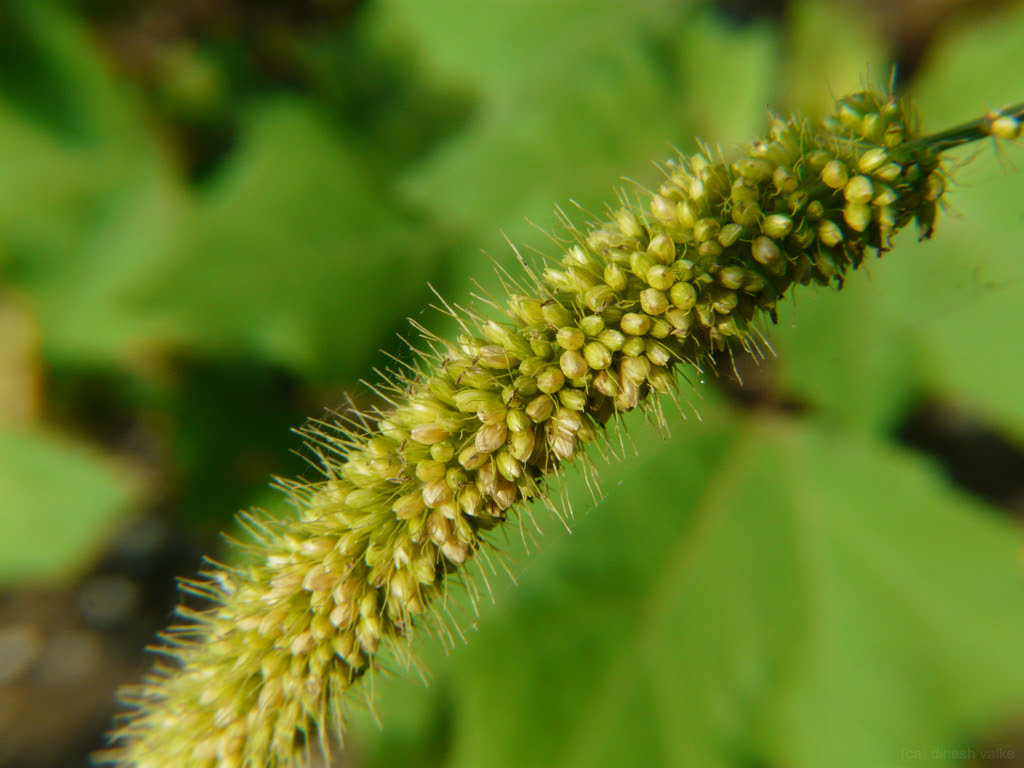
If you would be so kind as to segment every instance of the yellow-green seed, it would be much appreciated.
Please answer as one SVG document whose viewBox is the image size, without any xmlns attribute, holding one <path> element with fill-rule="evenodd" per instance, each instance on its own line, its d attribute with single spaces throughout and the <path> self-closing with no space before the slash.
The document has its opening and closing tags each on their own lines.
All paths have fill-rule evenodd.
<svg viewBox="0 0 1024 768">
<path fill-rule="evenodd" d="M 625 290 L 628 282 L 628 277 L 626 273 L 619 264 L 612 262 L 605 266 L 603 273 L 603 277 L 605 282 L 610 289 L 616 293 L 620 293 Z"/>
<path fill-rule="evenodd" d="M 883 184 L 875 185 L 875 194 L 871 201 L 872 205 L 879 206 L 888 206 L 895 202 L 897 198 L 897 194 L 890 186 Z"/>
<path fill-rule="evenodd" d="M 511 432 L 509 440 L 509 451 L 513 457 L 522 462 L 526 462 L 533 452 L 535 444 L 535 433 L 532 428 Z"/>
<path fill-rule="evenodd" d="M 476 434 L 474 442 L 476 449 L 482 453 L 490 453 L 496 450 L 503 445 L 507 436 L 507 425 L 504 422 L 495 424 L 489 424 L 481 428 Z"/>
<path fill-rule="evenodd" d="M 846 200 L 852 203 L 868 203 L 874 195 L 874 189 L 870 179 L 862 175 L 854 176 L 844 187 L 844 196 Z"/>
<path fill-rule="evenodd" d="M 1022 132 L 1022 126 L 1020 120 L 1010 116 L 1001 115 L 990 121 L 988 129 L 989 135 L 995 138 L 1006 140 L 1013 140 L 1019 138 Z"/>
<path fill-rule="evenodd" d="M 765 278 L 761 275 L 752 271 L 746 271 L 744 281 L 742 285 L 742 289 L 749 294 L 756 294 L 762 291 L 767 285 Z"/>
<path fill-rule="evenodd" d="M 618 210 L 615 214 L 615 219 L 621 232 L 628 237 L 638 239 L 644 235 L 644 231 L 634 212 L 624 208 Z"/>
<path fill-rule="evenodd" d="M 620 367 L 620 372 L 623 379 L 639 384 L 645 380 L 651 369 L 651 364 L 648 358 L 639 355 L 634 357 L 629 357 L 622 360 Z"/>
<path fill-rule="evenodd" d="M 732 202 L 736 204 L 755 202 L 760 198 L 760 192 L 756 185 L 747 179 L 741 177 L 736 179 L 732 185 L 730 194 Z"/>
<path fill-rule="evenodd" d="M 825 184 L 833 189 L 842 189 L 846 184 L 848 180 L 848 174 L 845 165 L 837 159 L 833 159 L 826 164 L 821 173 L 822 180 Z"/>
<path fill-rule="evenodd" d="M 718 281 L 725 288 L 733 290 L 739 289 L 743 285 L 745 277 L 745 271 L 739 267 L 723 267 L 718 274 Z"/>
<path fill-rule="evenodd" d="M 455 450 L 454 446 L 450 440 L 446 440 L 434 444 L 430 448 L 430 455 L 435 460 L 444 463 L 450 462 L 455 454 Z"/>
<path fill-rule="evenodd" d="M 546 368 L 538 375 L 536 380 L 538 389 L 543 393 L 552 394 L 561 389 L 565 382 L 565 377 L 562 371 L 558 368 L 552 366 Z"/>
<path fill-rule="evenodd" d="M 655 289 L 663 291 L 668 290 L 676 280 L 676 277 L 670 266 L 658 264 L 649 269 L 645 277 L 648 285 Z"/>
<path fill-rule="evenodd" d="M 564 407 L 574 411 L 583 411 L 587 403 L 587 395 L 583 390 L 571 388 L 567 388 L 559 391 L 559 400 Z"/>
<path fill-rule="evenodd" d="M 559 359 L 559 363 L 562 373 L 569 379 L 579 379 L 586 375 L 588 368 L 587 363 L 580 351 L 576 349 L 564 351 Z"/>
<path fill-rule="evenodd" d="M 604 330 L 597 338 L 603 345 L 613 351 L 621 349 L 626 340 L 626 338 L 623 333 L 617 330 L 608 328 Z"/>
<path fill-rule="evenodd" d="M 870 207 L 864 203 L 850 202 L 847 203 L 843 210 L 844 220 L 850 228 L 857 232 L 861 232 L 865 231 L 870 223 L 871 217 Z"/>
<path fill-rule="evenodd" d="M 718 242 L 723 248 L 727 248 L 734 244 L 741 236 L 744 231 L 743 226 L 735 223 L 729 223 L 722 226 L 718 236 Z M 681 279 L 689 279 L 689 276 L 679 278 Z"/>
<path fill-rule="evenodd" d="M 712 308 L 717 312 L 721 314 L 728 314 L 735 310 L 738 304 L 738 296 L 733 290 L 726 290 L 718 292 L 712 304 Z"/>
<path fill-rule="evenodd" d="M 665 338 L 671 333 L 672 327 L 663 317 L 653 317 L 649 335 L 654 338 Z"/>
<path fill-rule="evenodd" d="M 739 328 L 736 322 L 735 316 L 729 314 L 729 316 L 719 319 L 715 329 L 723 336 L 734 336 L 739 334 Z"/>
<path fill-rule="evenodd" d="M 721 228 L 721 224 L 717 219 L 711 218 L 703 218 L 696 222 L 694 229 L 694 237 L 700 242 L 707 242 L 717 237 Z"/>
<path fill-rule="evenodd" d="M 652 238 L 647 248 L 647 252 L 658 264 L 665 265 L 669 264 L 675 259 L 675 246 L 671 238 L 664 234 L 660 234 Z"/>
<path fill-rule="evenodd" d="M 926 186 L 924 198 L 927 201 L 936 201 L 944 194 L 946 186 L 945 180 L 940 172 L 933 172 L 926 178 Z"/>
<path fill-rule="evenodd" d="M 814 232 L 810 224 L 805 220 L 797 230 L 791 234 L 791 242 L 799 249 L 807 249 L 813 242 L 815 237 Z"/>
<path fill-rule="evenodd" d="M 782 194 L 789 194 L 796 190 L 798 186 L 798 182 L 792 175 L 790 169 L 783 166 L 778 166 L 773 173 L 773 182 L 778 192 Z"/>
<path fill-rule="evenodd" d="M 539 423 L 548 419 L 551 415 L 553 411 L 554 405 L 549 395 L 542 394 L 535 397 L 527 406 L 525 410 L 526 414 L 535 422 Z"/>
<path fill-rule="evenodd" d="M 628 313 L 622 317 L 620 324 L 620 328 L 623 333 L 630 336 L 643 336 L 650 330 L 651 318 L 646 315 L 637 313 Z"/>
<path fill-rule="evenodd" d="M 525 411 L 519 408 L 515 408 L 508 411 L 506 419 L 506 423 L 509 429 L 513 431 L 522 431 L 531 428 L 530 420 Z"/>
<path fill-rule="evenodd" d="M 678 259 L 670 265 L 673 272 L 677 279 L 683 281 L 687 281 L 691 280 L 695 273 L 695 266 L 693 262 L 685 259 Z"/>
<path fill-rule="evenodd" d="M 840 103 L 836 116 L 840 124 L 847 129 L 859 130 L 864 115 L 862 111 L 845 101 Z"/>
<path fill-rule="evenodd" d="M 887 163 L 874 172 L 873 176 L 887 183 L 891 183 L 897 180 L 903 174 L 903 168 L 899 165 L 895 163 Z"/>
<path fill-rule="evenodd" d="M 773 169 L 772 164 L 763 159 L 757 158 L 744 158 L 734 163 L 734 168 L 739 175 L 756 183 L 764 182 L 771 178 Z"/>
<path fill-rule="evenodd" d="M 547 301 L 542 306 L 542 312 L 545 322 L 554 327 L 561 327 L 570 325 L 572 322 L 572 316 L 568 310 L 559 303 L 554 301 Z"/>
<path fill-rule="evenodd" d="M 556 342 L 565 350 L 577 350 L 581 348 L 585 342 L 585 334 L 579 327 L 571 326 L 567 326 L 559 329 L 556 335 Z"/>
<path fill-rule="evenodd" d="M 611 364 L 612 358 L 612 352 L 600 342 L 595 341 L 587 344 L 583 350 L 583 355 L 587 365 L 592 369 L 597 370 L 602 370 L 606 368 Z"/>
<path fill-rule="evenodd" d="M 587 289 L 584 293 L 584 303 L 589 310 L 596 313 L 601 312 L 611 303 L 616 299 L 616 293 L 610 286 L 603 284 L 599 284 Z"/>
<path fill-rule="evenodd" d="M 519 461 L 514 458 L 509 450 L 503 450 L 498 452 L 495 458 L 495 465 L 497 470 L 505 479 L 513 482 L 519 479 L 522 474 L 522 466 Z"/>
<path fill-rule="evenodd" d="M 643 336 L 638 335 L 629 337 L 622 347 L 621 351 L 624 356 L 635 356 L 643 353 Z"/>
<path fill-rule="evenodd" d="M 670 200 L 660 195 L 656 195 L 652 198 L 650 206 L 654 218 L 666 226 L 678 225 L 678 220 L 676 216 L 676 205 Z"/>
<path fill-rule="evenodd" d="M 843 234 L 841 228 L 834 222 L 828 219 L 825 219 L 819 222 L 817 233 L 819 240 L 825 245 L 829 247 L 833 247 L 839 244 L 843 239 Z"/>
<path fill-rule="evenodd" d="M 761 214 L 761 210 L 758 204 L 753 201 L 744 201 L 732 206 L 731 215 L 733 222 L 743 227 L 753 227 L 757 224 Z"/>
<path fill-rule="evenodd" d="M 649 269 L 655 265 L 653 258 L 644 251 L 635 251 L 630 254 L 630 271 L 635 275 L 643 279 Z"/>
<path fill-rule="evenodd" d="M 696 304 L 697 294 L 696 290 L 692 284 L 687 282 L 677 282 L 670 288 L 669 297 L 673 305 L 685 311 L 690 309 Z"/>
<path fill-rule="evenodd" d="M 807 162 L 811 169 L 820 172 L 833 158 L 831 154 L 827 151 L 822 149 L 818 149 L 810 152 L 807 156 Z"/>
<path fill-rule="evenodd" d="M 896 213 L 892 206 L 887 206 L 876 207 L 876 218 L 878 222 L 880 230 L 887 236 L 895 229 L 896 223 Z"/>
<path fill-rule="evenodd" d="M 675 214 L 676 220 L 681 228 L 691 231 L 699 216 L 698 212 L 695 208 L 689 201 L 684 201 L 677 204 Z"/>
<path fill-rule="evenodd" d="M 512 312 L 526 324 L 534 324 L 543 322 L 543 316 L 540 300 L 523 296 L 515 295 L 510 298 L 509 305 Z"/>
<path fill-rule="evenodd" d="M 790 216 L 783 214 L 772 214 L 765 217 L 762 227 L 764 234 L 775 240 L 781 240 L 788 236 L 793 227 L 793 220 Z"/>
<path fill-rule="evenodd" d="M 672 360 L 672 353 L 661 343 L 653 339 L 648 339 L 645 345 L 645 354 L 648 360 L 655 365 L 662 366 L 668 365 Z M 632 358 L 639 360 L 644 358 Z"/>
<path fill-rule="evenodd" d="M 723 250 L 721 246 L 716 240 L 701 243 L 698 249 L 698 253 L 704 261 L 715 261 L 722 254 Z"/>
<path fill-rule="evenodd" d="M 688 332 L 692 324 L 692 313 L 677 307 L 671 307 L 664 315 L 665 320 L 671 325 L 672 329 L 671 333 L 675 335 L 685 336 Z"/>
<path fill-rule="evenodd" d="M 669 302 L 664 292 L 653 288 L 649 288 L 641 292 L 640 297 L 641 308 L 649 315 L 653 316 L 662 314 L 668 308 Z"/>
<path fill-rule="evenodd" d="M 861 154 L 857 162 L 858 171 L 863 174 L 871 174 L 885 164 L 888 159 L 888 153 L 884 148 L 878 147 L 874 147 Z"/>
<path fill-rule="evenodd" d="M 777 244 L 770 237 L 760 236 L 754 240 L 751 248 L 751 252 L 754 260 L 763 265 L 772 265 L 779 261 L 781 257 L 781 252 Z"/>
<path fill-rule="evenodd" d="M 588 337 L 595 337 L 602 333 L 605 329 L 605 320 L 599 315 L 588 315 L 581 319 L 579 325 L 580 330 Z"/>
</svg>

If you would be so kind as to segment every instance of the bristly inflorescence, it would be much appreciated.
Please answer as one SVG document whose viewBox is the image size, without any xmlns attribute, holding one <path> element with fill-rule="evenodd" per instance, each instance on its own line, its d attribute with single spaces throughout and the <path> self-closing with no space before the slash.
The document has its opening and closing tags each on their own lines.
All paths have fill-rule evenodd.
<svg viewBox="0 0 1024 768">
<path fill-rule="evenodd" d="M 125 697 L 129 706 L 104 760 L 138 768 L 270 768 L 300 763 L 304 740 L 340 729 L 345 692 L 376 665 L 384 647 L 405 661 L 411 629 L 435 616 L 448 584 L 470 558 L 486 552 L 486 534 L 531 500 L 547 501 L 543 480 L 597 439 L 608 422 L 657 393 L 671 394 L 681 365 L 699 366 L 734 344 L 757 349 L 759 318 L 775 318 L 776 304 L 795 285 L 836 285 L 870 253 L 887 251 L 894 233 L 914 218 L 924 238 L 930 235 L 944 183 L 936 147 L 920 138 L 906 103 L 870 89 L 843 99 L 824 122 L 773 119 L 769 134 L 730 162 L 709 151 L 668 161 L 663 184 L 641 205 L 626 205 L 590 231 L 572 231 L 573 241 L 558 263 L 512 287 L 500 322 L 457 311 L 464 333 L 455 342 L 426 337 L 426 351 L 386 393 L 391 406 L 345 427 L 312 426 L 306 429 L 325 476 L 314 484 L 286 484 L 300 511 L 298 519 L 278 523 L 247 517 L 256 542 L 248 566 L 214 567 L 203 580 L 183 584 L 213 606 L 200 611 L 180 610 L 183 622 L 163 635 L 168 661 Z"/>
</svg>

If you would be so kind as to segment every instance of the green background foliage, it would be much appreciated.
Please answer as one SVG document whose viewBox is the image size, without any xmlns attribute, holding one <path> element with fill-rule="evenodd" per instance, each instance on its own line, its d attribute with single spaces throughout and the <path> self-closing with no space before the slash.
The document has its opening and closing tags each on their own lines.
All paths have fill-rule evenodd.
<svg viewBox="0 0 1024 768">
<path fill-rule="evenodd" d="M 616 198 L 658 184 L 654 160 L 702 135 L 728 149 L 765 128 L 765 110 L 818 109 L 870 77 L 887 79 L 886 51 L 854 5 L 795 3 L 785 36 L 769 24 L 733 27 L 700 3 L 371 1 L 341 20 L 309 28 L 271 16 L 247 37 L 219 31 L 187 40 L 156 39 L 145 65 L 129 66 L 113 44 L 118 14 L 51 0 L 0 5 L 0 297 L 7 315 L 32 329 L 27 347 L 0 343 L 0 363 L 14 391 L 0 402 L 0 577 L 7 583 L 65 583 L 89 568 L 115 527 L 153 508 L 172 508 L 179 525 L 199 536 L 226 525 L 237 508 L 258 504 L 288 513 L 265 486 L 269 473 L 311 476 L 288 429 L 343 402 L 372 403 L 370 388 L 357 382 L 401 350 L 408 316 L 444 333 L 451 325 L 429 309 L 428 281 L 457 303 L 497 286 L 487 255 L 514 269 L 506 239 L 552 254 L 553 205 L 583 223 Z M 1022 336 L 1024 207 L 1019 147 L 978 147 L 954 159 L 950 205 L 931 243 L 904 232 L 893 253 L 852 277 L 843 293 L 800 293 L 770 333 L 778 355 L 760 375 L 800 409 L 742 409 L 723 395 L 710 374 L 692 374 L 680 411 L 668 404 L 669 440 L 636 415 L 612 462 L 595 459 L 603 495 L 595 501 L 579 476 L 566 480 L 575 511 L 572 536 L 544 511 L 496 538 L 519 582 L 489 571 L 477 619 L 464 592 L 453 595 L 468 642 L 448 651 L 426 631 L 419 640 L 432 683 L 424 688 L 406 671 L 372 680 L 381 729 L 357 706 L 347 741 L 357 764 L 460 766 L 808 766 L 963 765 L 952 751 L 995 739 L 1024 706 L 1024 596 L 1020 533 L 1003 512 L 956 487 L 937 462 L 899 442 L 894 433 L 922 399 L 949 403 L 1017 444 L 1024 440 Z M 1024 13 L 1019 9 L 947 29 L 911 86 L 925 123 L 938 130 L 1024 97 Z"/>
</svg>

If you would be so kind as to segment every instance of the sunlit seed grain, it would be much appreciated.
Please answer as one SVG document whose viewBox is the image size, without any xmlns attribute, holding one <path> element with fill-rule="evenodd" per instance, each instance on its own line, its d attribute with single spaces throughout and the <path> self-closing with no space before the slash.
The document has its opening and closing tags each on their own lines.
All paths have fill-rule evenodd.
<svg viewBox="0 0 1024 768">
<path fill-rule="evenodd" d="M 995 138 L 1006 140 L 1013 140 L 1019 138 L 1022 132 L 1022 128 L 1021 121 L 1013 117 L 1002 115 L 992 120 L 989 125 L 989 135 Z"/>
<path fill-rule="evenodd" d="M 620 320 L 620 329 L 624 334 L 632 336 L 643 336 L 650 330 L 651 320 L 648 316 L 636 313 L 628 313 Z"/>
<path fill-rule="evenodd" d="M 764 234 L 775 240 L 782 240 L 789 235 L 793 227 L 793 220 L 790 216 L 783 214 L 772 214 L 765 217 L 762 227 Z"/>
<path fill-rule="evenodd" d="M 865 151 L 858 159 L 857 166 L 860 173 L 870 175 L 883 166 L 888 161 L 888 153 L 884 148 L 876 147 Z"/>
<path fill-rule="evenodd" d="M 552 394 L 558 391 L 565 384 L 565 376 L 562 370 L 556 367 L 551 366 L 546 368 L 537 375 L 536 380 L 538 389 L 543 393 Z"/>
<path fill-rule="evenodd" d="M 843 210 L 843 216 L 846 223 L 851 229 L 857 232 L 862 232 L 866 230 L 871 220 L 871 214 L 869 206 L 863 203 L 848 202 Z"/>
<path fill-rule="evenodd" d="M 758 204 L 753 201 L 743 201 L 731 207 L 731 217 L 733 222 L 745 228 L 752 228 L 756 226 L 761 215 L 761 210 Z"/>
<path fill-rule="evenodd" d="M 546 421 L 551 415 L 553 411 L 554 405 L 549 395 L 541 394 L 534 398 L 526 407 L 525 412 L 534 422 L 539 423 Z"/>
<path fill-rule="evenodd" d="M 668 290 L 677 279 L 671 268 L 663 264 L 658 264 L 649 269 L 645 277 L 647 284 L 652 288 L 663 291 Z"/>
<path fill-rule="evenodd" d="M 559 329 L 556 336 L 557 343 L 565 350 L 577 350 L 581 348 L 585 341 L 585 334 L 581 329 L 575 326 L 567 326 Z"/>
<path fill-rule="evenodd" d="M 745 276 L 745 271 L 740 267 L 723 267 L 718 274 L 718 281 L 723 287 L 734 290 L 740 288 L 743 284 Z"/>
<path fill-rule="evenodd" d="M 744 230 L 743 226 L 735 223 L 727 223 L 721 229 L 718 235 L 718 242 L 723 248 L 727 248 L 733 245 L 742 235 Z M 688 280 L 691 275 L 681 276 L 679 279 Z"/>
<path fill-rule="evenodd" d="M 851 203 L 859 204 L 868 203 L 874 195 L 874 188 L 870 180 L 865 176 L 859 175 L 852 178 L 846 185 L 843 190 L 845 199 Z"/>
<path fill-rule="evenodd" d="M 825 184 L 833 189 L 842 189 L 846 184 L 848 180 L 848 174 L 845 165 L 837 159 L 833 159 L 826 164 L 821 173 L 822 180 Z"/>
<path fill-rule="evenodd" d="M 843 234 L 841 229 L 835 222 L 825 219 L 819 222 L 817 233 L 819 240 L 825 245 L 829 247 L 833 247 L 839 244 L 843 239 Z"/>
<path fill-rule="evenodd" d="M 687 282 L 678 282 L 672 286 L 669 293 L 669 297 L 673 305 L 678 308 L 685 311 L 690 309 L 696 304 L 697 294 L 696 290 L 692 284 Z"/>
<path fill-rule="evenodd" d="M 673 241 L 666 234 L 660 234 L 652 238 L 647 248 L 648 253 L 658 264 L 667 265 L 673 261 L 676 253 Z"/>
<path fill-rule="evenodd" d="M 559 360 L 559 364 L 562 371 L 565 376 L 570 379 L 579 379 L 586 375 L 588 371 L 588 365 L 582 354 L 576 349 L 564 351 Z"/>
<path fill-rule="evenodd" d="M 584 348 L 583 353 L 586 363 L 591 369 L 598 370 L 602 370 L 606 368 L 611 364 L 612 358 L 612 352 L 600 342 L 595 341 L 587 344 Z"/>
<path fill-rule="evenodd" d="M 583 317 L 580 321 L 579 326 L 583 333 L 588 337 L 595 337 L 602 333 L 605 329 L 605 320 L 599 315 L 590 315 Z"/>
<path fill-rule="evenodd" d="M 669 304 L 668 299 L 664 292 L 653 288 L 649 288 L 641 292 L 640 297 L 641 308 L 649 315 L 653 316 L 662 314 L 668 308 Z"/>
<path fill-rule="evenodd" d="M 777 244 L 770 237 L 760 236 L 754 240 L 751 249 L 752 256 L 758 263 L 766 266 L 774 264 L 781 258 L 781 252 Z"/>
</svg>

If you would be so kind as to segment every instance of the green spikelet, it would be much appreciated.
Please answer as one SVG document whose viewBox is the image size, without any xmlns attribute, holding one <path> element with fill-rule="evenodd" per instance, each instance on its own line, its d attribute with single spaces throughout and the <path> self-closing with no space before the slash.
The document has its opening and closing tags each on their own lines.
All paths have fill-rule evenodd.
<svg viewBox="0 0 1024 768">
<path fill-rule="evenodd" d="M 531 499 L 546 501 L 543 479 L 577 456 L 617 414 L 635 409 L 654 393 L 672 393 L 680 366 L 700 366 L 733 343 L 756 351 L 760 318 L 775 319 L 776 304 L 794 285 L 836 285 L 871 252 L 885 253 L 894 234 L 913 220 L 923 237 L 930 237 L 945 185 L 938 152 L 982 135 L 1018 136 L 1019 116 L 997 115 L 964 130 L 922 140 L 906 103 L 870 89 L 838 101 L 834 114 L 816 125 L 800 119 L 774 120 L 769 135 L 729 163 L 709 151 L 668 161 L 664 183 L 641 207 L 624 207 L 589 232 L 579 232 L 559 262 L 510 293 L 500 323 L 457 311 L 465 333 L 453 342 L 427 336 L 431 349 L 387 394 L 391 407 L 349 427 L 310 426 L 306 429 L 325 475 L 317 484 L 287 486 L 299 509 L 298 519 L 280 523 L 246 517 L 258 544 L 249 566 L 211 569 L 204 580 L 183 585 L 213 605 L 200 613 L 181 609 L 182 622 L 162 636 L 169 661 L 123 698 L 129 706 L 105 761 L 134 768 L 277 768 L 303 762 L 296 746 L 302 739 L 339 731 L 346 691 L 370 670 L 385 647 L 406 661 L 411 629 L 430 620 L 450 578 L 485 547 L 486 534 Z"/>
</svg>

